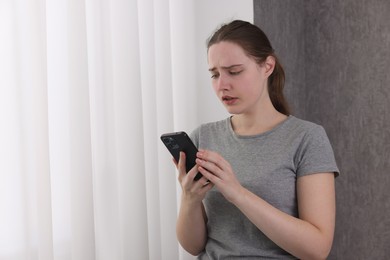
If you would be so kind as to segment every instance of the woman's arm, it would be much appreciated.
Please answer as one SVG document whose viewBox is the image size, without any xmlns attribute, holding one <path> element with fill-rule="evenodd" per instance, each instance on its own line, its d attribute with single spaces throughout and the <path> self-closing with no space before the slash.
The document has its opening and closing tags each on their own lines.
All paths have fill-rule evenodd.
<svg viewBox="0 0 390 260">
<path fill-rule="evenodd" d="M 330 251 L 333 239 L 335 223 L 335 199 L 334 174 L 326 173 L 318 173 L 298 178 L 297 185 L 297 191 L 299 218 L 296 218 L 281 211 L 241 186 L 235 177 L 229 163 L 224 160 L 221 156 L 213 152 L 207 151 L 203 151 L 197 156 L 203 160 L 198 160 L 199 168 L 200 172 L 213 183 L 216 187 L 225 197 L 245 214 L 251 222 L 255 224 L 263 233 L 279 246 L 293 255 L 301 259 L 326 259 Z"/>
<path fill-rule="evenodd" d="M 335 222 L 334 174 L 325 173 L 305 176 L 298 179 L 297 187 L 299 214 L 299 218 L 293 217 L 275 208 L 257 196 L 245 189 L 241 190 L 239 195 L 232 201 L 261 231 L 282 248 L 300 259 L 326 259 L 330 251 L 332 245 Z"/>
<path fill-rule="evenodd" d="M 202 201 L 206 193 L 214 186 L 203 177 L 197 181 L 193 180 L 198 171 L 198 167 L 196 166 L 186 174 L 185 165 L 185 154 L 181 152 L 179 162 L 177 166 L 179 173 L 178 178 L 182 188 L 182 192 L 180 208 L 176 228 L 176 232 L 178 240 L 184 249 L 192 255 L 198 255 L 204 250 L 207 240 L 207 219 Z"/>
<path fill-rule="evenodd" d="M 193 255 L 198 255 L 204 250 L 207 240 L 207 230 L 203 204 L 201 203 L 196 204 L 192 204 L 187 202 L 182 198 L 181 203 L 176 229 L 177 238 L 183 248 L 188 252 Z"/>
</svg>

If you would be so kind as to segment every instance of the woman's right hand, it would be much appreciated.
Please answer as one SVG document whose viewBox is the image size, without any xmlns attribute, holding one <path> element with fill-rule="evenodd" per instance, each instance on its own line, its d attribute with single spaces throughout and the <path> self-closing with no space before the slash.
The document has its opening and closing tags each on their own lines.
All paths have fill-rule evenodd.
<svg viewBox="0 0 390 260">
<path fill-rule="evenodd" d="M 193 255 L 198 255 L 204 250 L 207 240 L 207 216 L 202 202 L 207 192 L 214 186 L 204 177 L 203 177 L 196 181 L 193 180 L 198 172 L 198 165 L 196 165 L 186 174 L 186 157 L 184 152 L 180 152 L 179 162 L 174 161 L 179 172 L 178 179 L 182 188 L 181 201 L 176 227 L 176 231 L 178 240 L 184 249 Z"/>
<path fill-rule="evenodd" d="M 186 201 L 190 203 L 197 203 L 201 202 L 204 198 L 206 194 L 214 185 L 210 182 L 204 177 L 203 177 L 196 181 L 194 179 L 198 171 L 198 165 L 195 165 L 187 174 L 185 164 L 186 166 L 186 157 L 184 152 L 180 152 L 179 162 L 174 161 L 179 172 L 178 179 L 182 189 L 182 200 Z"/>
</svg>

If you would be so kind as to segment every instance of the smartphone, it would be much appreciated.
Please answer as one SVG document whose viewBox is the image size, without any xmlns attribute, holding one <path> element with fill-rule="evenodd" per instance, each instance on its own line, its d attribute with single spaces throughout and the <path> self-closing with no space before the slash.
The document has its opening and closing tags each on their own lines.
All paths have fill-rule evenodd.
<svg viewBox="0 0 390 260">
<path fill-rule="evenodd" d="M 161 135 L 161 139 L 164 144 L 167 148 L 176 161 L 179 162 L 180 152 L 183 151 L 186 155 L 186 171 L 187 173 L 195 166 L 196 154 L 198 150 L 190 138 L 184 131 L 178 132 L 168 133 Z M 202 176 L 202 174 L 198 172 L 194 179 L 195 180 L 199 180 Z"/>
</svg>

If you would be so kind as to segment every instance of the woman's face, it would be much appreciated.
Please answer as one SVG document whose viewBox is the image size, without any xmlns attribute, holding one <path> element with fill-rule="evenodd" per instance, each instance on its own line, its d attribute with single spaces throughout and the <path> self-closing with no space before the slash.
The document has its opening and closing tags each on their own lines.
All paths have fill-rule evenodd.
<svg viewBox="0 0 390 260">
<path fill-rule="evenodd" d="M 209 47 L 208 54 L 208 62 L 212 80 L 212 85 L 215 92 L 230 114 L 247 114 L 256 113 L 269 98 L 267 84 L 268 76 L 272 73 L 274 66 L 274 61 L 272 57 L 268 57 L 264 63 L 260 65 L 252 58 L 248 56 L 240 46 L 231 42 L 222 41 Z M 271 64 L 269 67 L 269 59 L 271 59 Z"/>
</svg>

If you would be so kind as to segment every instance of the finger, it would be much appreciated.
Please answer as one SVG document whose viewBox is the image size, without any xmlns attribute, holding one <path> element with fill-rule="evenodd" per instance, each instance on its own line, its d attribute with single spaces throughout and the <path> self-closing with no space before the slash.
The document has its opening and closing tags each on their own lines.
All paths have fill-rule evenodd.
<svg viewBox="0 0 390 260">
<path fill-rule="evenodd" d="M 210 172 L 206 169 L 201 166 L 199 166 L 198 169 L 201 174 L 214 185 L 220 182 L 221 181 L 221 177 L 220 179 L 217 175 L 214 175 L 214 174 Z"/>
<path fill-rule="evenodd" d="M 205 169 L 209 172 L 213 174 L 213 175 L 220 176 L 223 174 L 223 170 L 218 166 L 212 162 L 199 159 L 196 159 L 196 163 L 200 166 Z"/>
<path fill-rule="evenodd" d="M 179 161 L 177 165 L 177 168 L 179 172 L 179 176 L 178 176 L 180 183 L 182 179 L 185 176 L 186 172 L 186 166 L 185 168 L 186 162 L 186 156 L 184 152 L 180 152 L 179 159 Z"/>
<path fill-rule="evenodd" d="M 200 180 L 194 181 L 192 190 L 193 189 L 194 191 L 198 191 L 203 194 L 204 194 L 211 189 L 214 185 L 213 183 L 208 180 L 208 179 L 203 176 L 199 179 Z"/>
<path fill-rule="evenodd" d="M 194 180 L 195 176 L 197 175 L 199 171 L 198 169 L 198 165 L 195 165 L 187 174 L 189 179 L 192 180 Z"/>
<path fill-rule="evenodd" d="M 184 170 L 185 171 L 186 156 L 184 152 L 180 152 L 179 155 L 178 169 L 180 170 Z"/>
<path fill-rule="evenodd" d="M 215 186 L 213 183 L 209 182 L 207 184 L 203 185 L 202 190 L 203 193 L 206 193 L 210 190 Z"/>
<path fill-rule="evenodd" d="M 226 169 L 230 167 L 230 165 L 222 156 L 215 152 L 207 150 L 199 150 L 198 154 L 197 152 L 197 157 L 205 161 L 211 162 L 218 166 L 222 169 Z"/>
<path fill-rule="evenodd" d="M 210 183 L 210 182 L 207 178 L 206 179 L 203 175 L 199 180 L 195 181 L 194 187 L 195 185 L 197 188 L 201 188 L 206 185 Z"/>
</svg>

